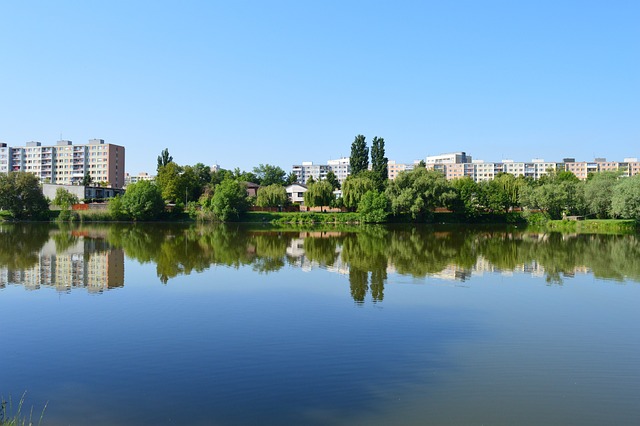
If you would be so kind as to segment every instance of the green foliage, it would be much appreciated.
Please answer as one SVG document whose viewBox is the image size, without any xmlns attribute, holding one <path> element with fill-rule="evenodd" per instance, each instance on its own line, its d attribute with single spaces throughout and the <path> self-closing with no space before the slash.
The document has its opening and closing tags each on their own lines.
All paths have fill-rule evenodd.
<svg viewBox="0 0 640 426">
<path fill-rule="evenodd" d="M 109 213 L 114 220 L 123 220 L 127 219 L 127 214 L 124 207 L 123 202 L 122 196 L 118 194 L 108 202 L 108 209 Z"/>
<path fill-rule="evenodd" d="M 159 172 L 161 168 L 166 166 L 170 163 L 173 162 L 173 157 L 169 155 L 169 151 L 166 147 L 157 158 L 157 171 Z"/>
<path fill-rule="evenodd" d="M 613 172 L 601 172 L 592 174 L 586 183 L 584 188 L 584 192 L 588 211 L 601 219 L 609 217 L 612 209 L 612 197 L 614 192 L 614 188 L 618 182 L 618 174 Z"/>
<path fill-rule="evenodd" d="M 151 182 L 143 180 L 128 186 L 125 193 L 122 198 L 121 203 L 121 211 L 128 217 L 137 221 L 153 220 L 158 218 L 163 214 L 165 206 L 161 192 L 159 187 Z"/>
<path fill-rule="evenodd" d="M 48 203 L 43 193 L 38 180 L 34 175 L 24 172 L 10 172 L 7 174 L 0 174 L 0 210 L 9 210 L 15 219 L 36 219 L 44 217 L 49 210 Z"/>
<path fill-rule="evenodd" d="M 614 216 L 626 219 L 634 219 L 640 223 L 640 175 L 636 175 L 636 176 L 624 178 L 613 188 L 613 192 L 611 198 L 611 212 Z"/>
<path fill-rule="evenodd" d="M 307 185 L 307 190 L 304 194 L 304 204 L 309 207 L 330 206 L 334 198 L 333 193 L 333 188 L 331 184 L 327 181 L 319 181 Z"/>
<path fill-rule="evenodd" d="M 67 190 L 63 188 L 57 188 L 55 197 L 51 204 L 58 206 L 63 210 L 67 210 L 70 209 L 72 205 L 79 203 L 78 197 Z"/>
<path fill-rule="evenodd" d="M 326 177 L 326 181 L 330 183 L 333 189 L 334 190 L 342 188 L 335 174 L 331 169 L 327 174 Z"/>
<path fill-rule="evenodd" d="M 451 208 L 455 212 L 462 212 L 469 218 L 476 217 L 480 212 L 479 202 L 481 199 L 481 190 L 479 185 L 474 180 L 469 177 L 462 177 L 464 178 L 455 179 L 449 182 L 451 186 L 457 193 L 456 201 Z"/>
<path fill-rule="evenodd" d="M 383 138 L 378 138 L 377 136 L 372 139 L 371 155 L 372 173 L 375 184 L 378 191 L 384 191 L 388 180 L 388 159 L 385 155 L 385 142 Z"/>
<path fill-rule="evenodd" d="M 297 176 L 294 172 L 290 172 L 287 176 L 286 180 L 285 185 L 291 185 L 295 183 L 297 183 Z"/>
<path fill-rule="evenodd" d="M 82 185 L 85 186 L 89 186 L 93 183 L 93 179 L 89 173 L 87 171 L 84 176 L 81 182 Z"/>
<path fill-rule="evenodd" d="M 279 184 L 271 184 L 273 185 L 263 186 L 259 188 L 257 194 L 256 205 L 262 207 L 277 207 L 286 205 L 288 201 L 287 193 L 285 188 Z"/>
<path fill-rule="evenodd" d="M 257 167 L 254 167 L 253 172 L 257 177 L 258 179 L 257 183 L 263 186 L 276 185 L 282 186 L 286 184 L 287 180 L 285 171 L 279 167 L 268 164 L 261 164 Z"/>
<path fill-rule="evenodd" d="M 406 171 L 399 173 L 395 180 L 390 182 L 386 192 L 391 202 L 391 212 L 395 215 L 401 215 L 408 214 L 415 220 L 420 220 L 429 216 L 436 207 L 444 206 L 449 203 L 456 197 L 455 191 L 449 185 L 443 174 L 437 171 L 426 170 L 425 168 L 417 168 L 411 171 Z"/>
<path fill-rule="evenodd" d="M 366 145 L 365 136 L 361 135 L 357 135 L 354 140 L 351 146 L 350 165 L 351 175 L 356 176 L 360 173 L 368 170 L 369 158 L 369 150 Z"/>
<path fill-rule="evenodd" d="M 225 179 L 218 185 L 215 188 L 213 196 L 209 204 L 202 208 L 209 208 L 218 220 L 223 222 L 234 221 L 238 220 L 248 209 L 250 204 L 247 194 L 246 185 L 234 179 Z"/>
<path fill-rule="evenodd" d="M 529 209 L 540 210 L 546 213 L 552 219 L 561 219 L 563 215 L 576 214 L 581 214 L 584 210 L 583 182 L 567 179 L 562 180 L 556 179 L 546 181 L 548 182 L 538 186 L 523 186 L 519 192 L 519 199 L 522 206 Z"/>
<path fill-rule="evenodd" d="M 155 182 L 160 190 L 162 198 L 166 201 L 171 202 L 177 202 L 184 198 L 185 194 L 185 190 L 184 181 L 180 178 L 184 169 L 174 162 L 172 161 L 164 165 L 159 167 Z"/>
<path fill-rule="evenodd" d="M 375 182 L 368 173 L 362 173 L 357 176 L 351 175 L 344 181 L 342 190 L 344 206 L 353 211 L 355 211 L 358 207 L 361 199 L 364 194 L 368 192 L 376 189 Z"/>
<path fill-rule="evenodd" d="M 372 191 L 367 191 L 362 197 L 358 206 L 358 212 L 362 218 L 362 222 L 369 223 L 381 223 L 386 221 L 389 214 L 389 201 L 383 192 Z"/>
</svg>

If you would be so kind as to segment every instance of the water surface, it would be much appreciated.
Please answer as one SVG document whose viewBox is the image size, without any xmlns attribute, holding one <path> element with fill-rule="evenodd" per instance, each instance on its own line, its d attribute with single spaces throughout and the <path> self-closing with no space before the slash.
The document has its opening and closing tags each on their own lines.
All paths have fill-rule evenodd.
<svg viewBox="0 0 640 426">
<path fill-rule="evenodd" d="M 638 424 L 640 408 L 636 402 L 640 387 L 640 347 L 638 302 L 640 295 L 640 242 L 637 235 L 579 235 L 534 233 L 502 228 L 365 227 L 308 231 L 287 231 L 245 226 L 143 226 L 115 225 L 68 227 L 0 225 L 0 394 L 16 396 L 27 390 L 27 403 L 37 411 L 48 401 L 44 424 L 368 424 Z"/>
</svg>

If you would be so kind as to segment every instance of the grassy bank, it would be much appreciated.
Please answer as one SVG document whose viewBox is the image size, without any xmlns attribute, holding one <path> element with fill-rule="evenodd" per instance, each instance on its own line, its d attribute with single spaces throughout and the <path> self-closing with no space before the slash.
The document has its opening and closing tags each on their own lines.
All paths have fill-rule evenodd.
<svg viewBox="0 0 640 426">
<path fill-rule="evenodd" d="M 565 232 L 604 233 L 617 233 L 636 232 L 638 229 L 638 223 L 633 220 L 599 219 L 591 219 L 589 220 L 580 221 L 560 220 L 550 220 L 545 224 L 545 228 L 552 231 Z"/>
</svg>

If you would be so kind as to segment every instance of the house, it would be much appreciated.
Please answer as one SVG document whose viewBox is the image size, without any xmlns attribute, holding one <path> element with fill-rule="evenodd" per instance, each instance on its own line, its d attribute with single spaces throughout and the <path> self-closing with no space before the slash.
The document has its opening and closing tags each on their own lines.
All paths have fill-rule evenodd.
<svg viewBox="0 0 640 426">
<path fill-rule="evenodd" d="M 253 197 L 257 197 L 257 192 L 260 187 L 261 186 L 257 184 L 252 182 L 244 182 L 245 186 L 246 184 L 247 196 Z"/>
<path fill-rule="evenodd" d="M 307 186 L 299 183 L 295 183 L 285 187 L 289 201 L 292 203 L 304 204 L 304 194 L 307 190 Z"/>
</svg>

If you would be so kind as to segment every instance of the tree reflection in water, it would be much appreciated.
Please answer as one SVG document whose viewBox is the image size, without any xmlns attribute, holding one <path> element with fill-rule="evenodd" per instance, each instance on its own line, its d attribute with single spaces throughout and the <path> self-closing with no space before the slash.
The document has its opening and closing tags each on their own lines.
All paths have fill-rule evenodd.
<svg viewBox="0 0 640 426">
<path fill-rule="evenodd" d="M 287 231 L 275 228 L 241 225 L 135 224 L 81 225 L 55 225 L 14 224 L 0 226 L 0 267 L 13 271 L 35 267 L 39 261 L 39 253 L 50 238 L 59 252 L 74 245 L 81 236 L 85 241 L 84 250 L 122 249 L 128 257 L 143 263 L 155 263 L 158 278 L 165 284 L 175 277 L 203 271 L 216 264 L 235 268 L 247 266 L 260 273 L 274 272 L 288 266 L 322 267 L 348 274 L 351 295 L 355 302 L 363 303 L 369 293 L 373 302 L 382 302 L 388 273 L 393 272 L 418 278 L 445 274 L 456 279 L 466 279 L 478 271 L 514 271 L 543 273 L 548 283 L 561 284 L 565 278 L 581 272 L 591 271 L 597 278 L 640 281 L 640 242 L 637 234 L 615 235 L 536 233 L 504 228 L 404 226 L 365 226 L 314 231 Z"/>
</svg>

